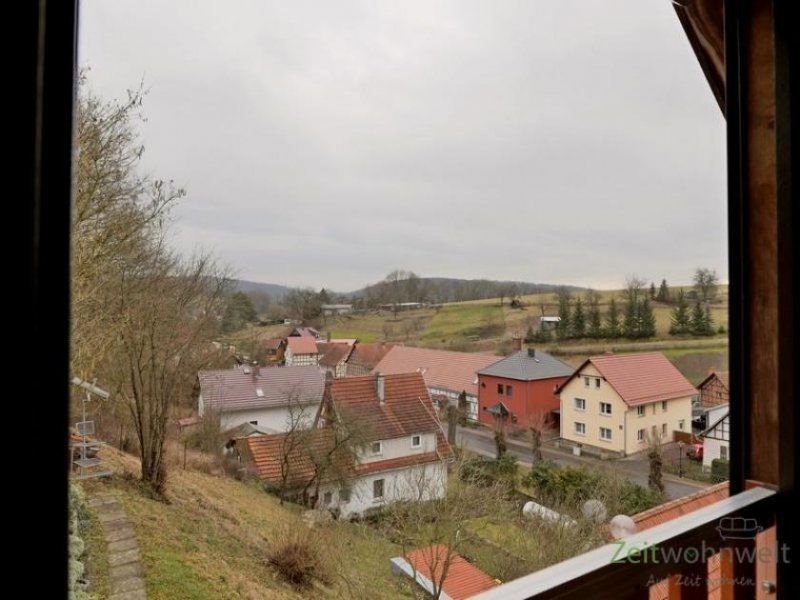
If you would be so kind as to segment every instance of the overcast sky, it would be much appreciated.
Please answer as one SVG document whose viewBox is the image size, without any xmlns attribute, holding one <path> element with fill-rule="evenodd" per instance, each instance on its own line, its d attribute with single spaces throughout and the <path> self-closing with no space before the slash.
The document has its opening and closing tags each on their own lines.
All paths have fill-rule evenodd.
<svg viewBox="0 0 800 600">
<path fill-rule="evenodd" d="M 697 266 L 709 266 L 727 281 L 724 120 L 668 0 L 374 1 L 180 1 L 84 0 L 82 5 L 80 63 L 91 68 L 90 88 L 110 99 L 145 80 L 144 166 L 150 174 L 183 184 L 189 193 L 175 213 L 178 248 L 210 248 L 243 278 L 266 282 L 350 290 L 380 278 L 393 268 L 411 269 L 423 276 L 506 279 L 619 288 L 628 274 L 686 284 Z"/>
</svg>

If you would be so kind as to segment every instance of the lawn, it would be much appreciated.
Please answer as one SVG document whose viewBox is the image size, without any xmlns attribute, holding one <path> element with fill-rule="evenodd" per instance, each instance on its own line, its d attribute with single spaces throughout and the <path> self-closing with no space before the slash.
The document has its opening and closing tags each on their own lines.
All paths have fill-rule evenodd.
<svg viewBox="0 0 800 600">
<path fill-rule="evenodd" d="M 248 484 L 226 477 L 173 468 L 168 477 L 168 503 L 153 500 L 143 493 L 134 479 L 121 475 L 124 471 L 135 472 L 137 460 L 107 448 L 102 455 L 118 474 L 107 482 L 93 481 L 84 483 L 88 490 L 100 488 L 116 494 L 123 505 L 134 528 L 141 552 L 148 597 L 155 600 L 168 599 L 207 600 L 222 598 L 262 598 L 293 599 L 320 597 L 349 598 L 407 598 L 403 582 L 395 581 L 390 574 L 388 559 L 399 554 L 399 549 L 366 526 L 334 522 L 320 526 L 317 530 L 331 550 L 329 557 L 334 580 L 328 585 L 299 590 L 284 582 L 266 560 L 269 547 L 279 541 L 287 528 L 305 527 L 300 518 L 300 508 L 291 504 L 280 505 L 277 499 L 265 493 L 256 484 Z M 89 553 L 97 551 L 98 540 L 90 538 Z"/>
<path fill-rule="evenodd" d="M 460 350 L 465 349 L 472 343 L 480 341 L 491 340 L 499 341 L 505 332 L 503 312 L 500 306 L 496 304 L 466 302 L 448 304 L 439 309 L 422 334 L 419 344 L 425 347 L 442 348 Z"/>
</svg>

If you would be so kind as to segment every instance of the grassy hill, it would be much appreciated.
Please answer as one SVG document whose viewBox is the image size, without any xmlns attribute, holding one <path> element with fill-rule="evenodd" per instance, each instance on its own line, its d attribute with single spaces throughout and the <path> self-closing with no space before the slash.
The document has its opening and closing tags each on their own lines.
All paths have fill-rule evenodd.
<svg viewBox="0 0 800 600">
<path fill-rule="evenodd" d="M 277 499 L 265 493 L 255 484 L 243 483 L 227 477 L 182 469 L 179 464 L 172 465 L 168 480 L 169 503 L 154 500 L 142 491 L 132 474 L 137 472 L 138 460 L 111 449 L 104 449 L 102 455 L 116 473 L 110 480 L 82 482 L 88 493 L 98 490 L 110 491 L 120 499 L 134 528 L 141 552 L 148 597 L 153 600 L 212 600 L 242 598 L 252 599 L 269 598 L 293 600 L 307 598 L 398 598 L 409 597 L 403 582 L 390 576 L 389 558 L 402 554 L 398 548 L 366 526 L 332 521 L 315 529 L 322 541 L 332 576 L 330 584 L 299 590 L 284 582 L 266 560 L 268 549 L 290 530 L 303 529 L 299 507 L 291 504 L 280 505 Z M 88 552 L 101 559 L 88 562 L 98 580 L 93 589 L 100 591 L 108 588 L 103 582 L 102 535 L 93 535 L 87 541 Z"/>
</svg>

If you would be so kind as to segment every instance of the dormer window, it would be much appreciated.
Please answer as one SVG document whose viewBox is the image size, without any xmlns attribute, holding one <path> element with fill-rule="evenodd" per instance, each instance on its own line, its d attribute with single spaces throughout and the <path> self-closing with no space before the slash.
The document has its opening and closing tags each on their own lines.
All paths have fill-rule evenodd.
<svg viewBox="0 0 800 600">
<path fill-rule="evenodd" d="M 413 437 L 412 435 L 412 440 L 411 447 L 414 448 L 420 448 L 421 446 L 421 435 L 414 435 Z"/>
<path fill-rule="evenodd" d="M 376 442 L 372 442 L 370 448 L 372 456 L 373 455 L 378 455 L 382 454 L 382 444 L 381 440 Z"/>
</svg>

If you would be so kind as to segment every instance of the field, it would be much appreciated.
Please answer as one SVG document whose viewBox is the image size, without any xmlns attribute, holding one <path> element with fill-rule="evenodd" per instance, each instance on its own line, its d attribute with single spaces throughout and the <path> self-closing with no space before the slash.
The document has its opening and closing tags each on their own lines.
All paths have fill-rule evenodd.
<svg viewBox="0 0 800 600">
<path fill-rule="evenodd" d="M 215 600 L 221 598 L 260 598 L 295 599 L 319 597 L 338 598 L 409 598 L 404 582 L 392 579 L 388 559 L 401 553 L 397 547 L 365 525 L 333 522 L 318 527 L 319 534 L 331 551 L 329 555 L 333 580 L 329 585 L 299 590 L 283 582 L 266 560 L 269 547 L 280 539 L 287 528 L 305 528 L 300 519 L 300 508 L 291 504 L 280 505 L 277 499 L 267 494 L 254 484 L 247 484 L 225 477 L 172 466 L 168 481 L 169 503 L 153 500 L 143 493 L 133 477 L 123 474 L 136 472 L 138 461 L 111 449 L 104 449 L 102 456 L 117 474 L 108 481 L 86 481 L 83 486 L 90 492 L 100 490 L 117 495 L 134 527 L 142 556 L 148 599 Z M 90 554 L 102 555 L 102 536 L 93 536 L 86 541 Z"/>
</svg>

